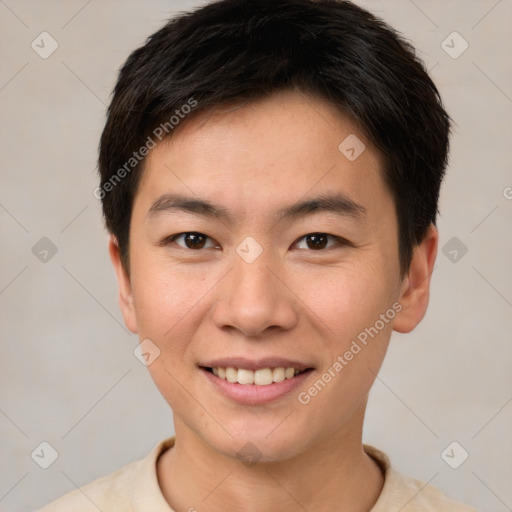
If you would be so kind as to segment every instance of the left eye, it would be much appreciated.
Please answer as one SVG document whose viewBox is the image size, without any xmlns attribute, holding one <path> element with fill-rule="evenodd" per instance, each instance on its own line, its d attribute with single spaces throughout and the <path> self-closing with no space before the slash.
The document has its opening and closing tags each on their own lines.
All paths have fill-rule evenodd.
<svg viewBox="0 0 512 512">
<path fill-rule="evenodd" d="M 329 248 L 336 244 L 341 245 L 345 242 L 340 238 L 333 235 L 322 233 L 311 233 L 300 238 L 298 242 L 305 239 L 306 248 L 308 248 L 316 251 L 324 249 Z M 329 237 L 336 242 L 330 246 L 327 245 Z"/>
</svg>

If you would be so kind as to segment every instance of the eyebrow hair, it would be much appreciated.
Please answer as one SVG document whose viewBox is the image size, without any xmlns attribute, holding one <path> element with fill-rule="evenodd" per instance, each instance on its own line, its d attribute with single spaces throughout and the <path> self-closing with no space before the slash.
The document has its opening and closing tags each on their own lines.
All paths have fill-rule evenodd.
<svg viewBox="0 0 512 512">
<path fill-rule="evenodd" d="M 276 221 L 290 220 L 315 214 L 321 212 L 333 213 L 345 217 L 360 218 L 367 213 L 366 208 L 352 200 L 342 193 L 333 193 L 331 194 L 324 194 L 286 206 L 276 212 Z M 225 208 L 209 201 L 174 193 L 161 195 L 151 206 L 147 214 L 147 218 L 153 218 L 160 214 L 175 211 L 180 211 L 211 218 L 217 218 L 233 225 L 235 217 Z"/>
</svg>

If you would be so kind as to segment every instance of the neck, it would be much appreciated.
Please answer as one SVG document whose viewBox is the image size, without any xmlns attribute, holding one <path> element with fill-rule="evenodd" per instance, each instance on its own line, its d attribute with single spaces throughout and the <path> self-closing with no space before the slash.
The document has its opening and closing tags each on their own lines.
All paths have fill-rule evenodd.
<svg viewBox="0 0 512 512">
<path fill-rule="evenodd" d="M 341 428 L 319 444 L 312 445 L 305 451 L 287 460 L 250 464 L 243 464 L 240 460 L 228 457 L 216 451 L 175 417 L 176 439 L 175 445 L 160 457 L 157 468 L 159 483 L 165 498 L 175 511 L 207 510 L 211 512 L 223 512 L 230 509 L 246 512 L 261 512 L 271 510 L 286 510 L 292 512 L 303 512 L 310 509 L 319 512 L 336 510 L 355 512 L 369 512 L 377 500 L 384 482 L 383 474 L 376 462 L 364 452 L 361 439 L 362 422 L 359 430 Z"/>
</svg>

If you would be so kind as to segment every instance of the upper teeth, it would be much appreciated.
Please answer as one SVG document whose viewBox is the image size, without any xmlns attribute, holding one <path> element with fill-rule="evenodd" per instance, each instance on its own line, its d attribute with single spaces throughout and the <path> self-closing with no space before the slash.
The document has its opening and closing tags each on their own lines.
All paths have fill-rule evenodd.
<svg viewBox="0 0 512 512">
<path fill-rule="evenodd" d="M 273 368 L 267 368 L 259 369 L 255 371 L 246 369 L 238 369 L 231 367 L 224 368 L 222 367 L 212 368 L 213 374 L 220 378 L 232 383 L 246 384 L 267 385 L 284 381 L 286 379 L 291 379 L 302 371 L 291 367 L 286 368 L 282 367 Z"/>
</svg>

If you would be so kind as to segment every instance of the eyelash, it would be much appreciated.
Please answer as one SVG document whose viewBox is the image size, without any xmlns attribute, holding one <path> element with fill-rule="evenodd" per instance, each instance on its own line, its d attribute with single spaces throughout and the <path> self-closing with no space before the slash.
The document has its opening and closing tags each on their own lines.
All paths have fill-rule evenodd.
<svg viewBox="0 0 512 512">
<path fill-rule="evenodd" d="M 353 246 L 353 244 L 347 240 L 337 236 L 326 233 L 318 232 L 312 232 L 304 235 L 295 241 L 293 245 L 304 239 L 309 236 L 315 235 L 319 235 L 326 236 L 334 240 L 338 247 L 343 246 Z M 214 240 L 201 232 L 190 231 L 192 232 L 184 232 L 177 234 L 171 236 L 166 238 L 162 241 L 160 245 L 167 246 L 175 242 L 175 240 L 185 235 L 198 235 L 205 238 L 209 240 Z M 335 244 L 334 246 L 328 247 L 321 249 L 316 250 L 310 249 L 299 249 L 302 250 L 307 250 L 311 252 L 324 252 L 330 249 L 336 248 Z M 195 249 L 191 249 L 187 247 L 177 246 L 181 249 L 198 252 L 206 248 Z"/>
</svg>

